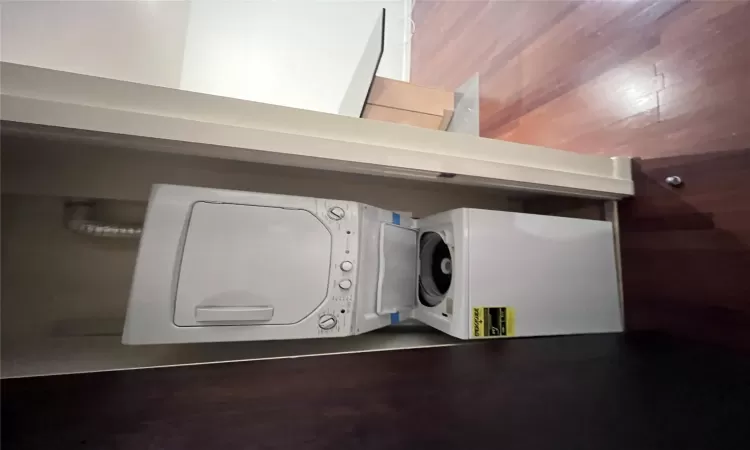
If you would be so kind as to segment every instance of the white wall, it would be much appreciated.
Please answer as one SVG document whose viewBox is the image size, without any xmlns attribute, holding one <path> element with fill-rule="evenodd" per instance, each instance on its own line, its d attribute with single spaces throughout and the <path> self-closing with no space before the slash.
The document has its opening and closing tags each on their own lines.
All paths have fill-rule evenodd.
<svg viewBox="0 0 750 450">
<path fill-rule="evenodd" d="M 301 0 L 221 1 L 196 0 L 190 1 L 9 2 L 2 5 L 0 57 L 5 61 L 51 68 L 294 107 L 336 113 L 381 8 L 387 9 L 385 48 L 378 75 L 407 80 L 409 71 L 407 0 L 381 0 L 307 1 Z"/>
<path fill-rule="evenodd" d="M 182 63 L 190 3 L 181 2 L 89 1 L 27 1 L 3 3 L 0 7 L 2 14 L 0 25 L 0 57 L 5 61 L 169 87 L 178 87 L 181 79 Z"/>
<path fill-rule="evenodd" d="M 315 110 L 336 113 L 382 7 L 386 7 L 386 29 L 387 41 L 378 75 L 402 80 L 404 72 L 404 27 L 405 8 L 403 1 L 305 2 L 231 2 L 218 4 L 208 1 L 194 1 L 189 20 L 181 88 L 306 109 L 315 104 Z"/>
</svg>

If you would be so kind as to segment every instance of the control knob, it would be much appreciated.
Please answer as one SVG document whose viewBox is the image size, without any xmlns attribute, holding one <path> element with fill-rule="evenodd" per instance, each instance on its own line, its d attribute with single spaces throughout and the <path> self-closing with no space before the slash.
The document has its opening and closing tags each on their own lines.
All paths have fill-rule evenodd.
<svg viewBox="0 0 750 450">
<path fill-rule="evenodd" d="M 328 210 L 327 215 L 330 219 L 338 221 L 339 220 L 343 219 L 345 215 L 345 211 L 340 207 L 336 206 L 337 207 L 333 207 Z"/>
<path fill-rule="evenodd" d="M 319 327 L 324 330 L 329 330 L 335 327 L 337 323 L 336 317 L 330 314 L 326 314 L 319 317 Z"/>
</svg>

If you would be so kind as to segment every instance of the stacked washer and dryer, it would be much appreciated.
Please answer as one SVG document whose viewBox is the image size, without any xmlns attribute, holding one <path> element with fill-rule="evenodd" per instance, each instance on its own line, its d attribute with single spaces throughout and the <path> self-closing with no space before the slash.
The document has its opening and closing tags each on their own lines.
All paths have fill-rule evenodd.
<svg viewBox="0 0 750 450">
<path fill-rule="evenodd" d="M 129 301 L 123 337 L 124 344 L 144 344 L 340 337 L 364 333 L 412 318 L 459 339 L 497 338 L 623 331 L 612 223 L 608 222 L 476 209 L 457 209 L 417 219 L 357 202 L 156 184 L 152 191 Z"/>
</svg>

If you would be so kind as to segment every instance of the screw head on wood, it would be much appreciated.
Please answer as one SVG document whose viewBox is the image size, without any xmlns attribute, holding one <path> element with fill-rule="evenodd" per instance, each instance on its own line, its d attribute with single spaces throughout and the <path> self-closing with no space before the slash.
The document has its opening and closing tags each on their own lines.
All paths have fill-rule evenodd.
<svg viewBox="0 0 750 450">
<path fill-rule="evenodd" d="M 682 179 L 678 176 L 668 176 L 665 181 L 671 186 L 676 187 L 682 185 L 683 183 Z"/>
</svg>

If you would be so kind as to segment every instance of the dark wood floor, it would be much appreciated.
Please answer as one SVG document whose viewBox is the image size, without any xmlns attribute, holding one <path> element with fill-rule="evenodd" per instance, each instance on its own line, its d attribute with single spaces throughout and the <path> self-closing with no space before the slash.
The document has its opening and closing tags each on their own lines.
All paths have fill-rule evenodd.
<svg viewBox="0 0 750 450">
<path fill-rule="evenodd" d="M 474 73 L 480 73 L 481 93 L 481 132 L 484 136 L 586 153 L 654 157 L 750 148 L 750 3 L 746 1 L 456 1 L 416 0 L 414 11 L 415 33 L 412 40 L 412 83 L 453 89 Z"/>
<path fill-rule="evenodd" d="M 750 415 L 750 356 L 652 338 L 602 335 L 497 341 L 457 347 L 358 354 L 78 375 L 2 380 L 2 449 L 370 449 L 460 449 L 483 448 L 520 449 L 746 449 L 750 436 L 747 420 Z"/>
</svg>

